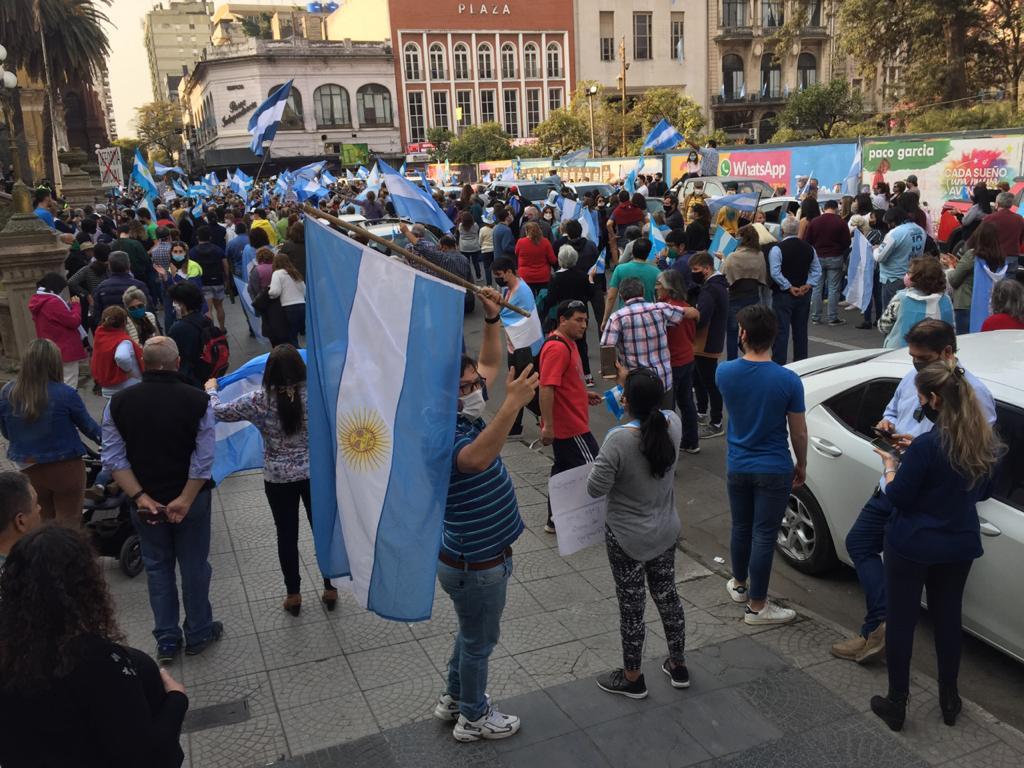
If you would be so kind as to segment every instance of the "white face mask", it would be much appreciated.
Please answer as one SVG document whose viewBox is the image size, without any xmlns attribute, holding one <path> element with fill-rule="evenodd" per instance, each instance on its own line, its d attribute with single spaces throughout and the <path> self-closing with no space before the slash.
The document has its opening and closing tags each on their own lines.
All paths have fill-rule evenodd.
<svg viewBox="0 0 1024 768">
<path fill-rule="evenodd" d="M 461 398 L 462 408 L 461 414 L 468 418 L 475 420 L 481 418 L 486 404 L 486 399 L 482 388 L 476 390 Z"/>
</svg>

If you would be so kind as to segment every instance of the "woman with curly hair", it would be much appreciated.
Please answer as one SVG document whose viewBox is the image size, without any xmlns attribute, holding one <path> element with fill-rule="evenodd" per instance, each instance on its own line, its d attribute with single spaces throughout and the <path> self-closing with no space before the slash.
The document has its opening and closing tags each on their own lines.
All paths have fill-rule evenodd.
<svg viewBox="0 0 1024 768">
<path fill-rule="evenodd" d="M 937 259 L 926 256 L 912 259 L 903 280 L 905 287 L 895 294 L 878 320 L 878 331 L 887 335 L 883 345 L 886 348 L 899 348 L 907 346 L 905 336 L 916 323 L 927 318 L 941 319 L 951 325 L 955 324 L 953 304 L 946 291 L 947 283 L 946 275 Z"/>
<path fill-rule="evenodd" d="M 185 758 L 178 741 L 189 701 L 182 686 L 143 652 L 124 646 L 104 577 L 87 541 L 79 533 L 56 526 L 45 526 L 20 539 L 11 549 L 0 578 L 0 719 L 4 724 L 4 736 L 0 741 L 0 762 L 7 768 L 37 768 L 41 766 L 78 766 L 82 768 L 178 768 Z"/>
</svg>

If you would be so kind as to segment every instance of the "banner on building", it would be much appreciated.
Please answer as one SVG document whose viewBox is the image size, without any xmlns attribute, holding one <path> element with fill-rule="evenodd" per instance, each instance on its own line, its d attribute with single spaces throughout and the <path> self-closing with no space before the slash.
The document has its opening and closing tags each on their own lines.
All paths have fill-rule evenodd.
<svg viewBox="0 0 1024 768">
<path fill-rule="evenodd" d="M 96 152 L 100 173 L 100 186 L 105 188 L 112 187 L 124 187 L 124 176 L 121 157 L 121 151 L 119 147 L 98 148 Z"/>
<path fill-rule="evenodd" d="M 364 165 L 370 162 L 370 157 L 368 144 L 364 143 L 342 143 L 340 149 L 340 162 L 342 166 L 353 166 Z"/>
</svg>

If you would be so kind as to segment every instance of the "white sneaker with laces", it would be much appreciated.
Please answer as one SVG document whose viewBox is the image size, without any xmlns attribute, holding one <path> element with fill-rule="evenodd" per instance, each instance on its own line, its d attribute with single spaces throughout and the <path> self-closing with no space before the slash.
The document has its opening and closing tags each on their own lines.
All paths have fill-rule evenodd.
<svg viewBox="0 0 1024 768">
<path fill-rule="evenodd" d="M 731 578 L 727 582 L 726 587 L 731 599 L 735 602 L 740 603 L 744 603 L 748 602 L 747 589 L 746 585 L 738 586 L 735 578 Z"/>
<path fill-rule="evenodd" d="M 439 698 L 432 713 L 437 719 L 448 722 L 454 722 L 460 715 L 459 701 L 454 699 L 451 695 L 445 692 Z M 490 706 L 490 698 L 489 694 L 485 694 L 485 700 Z"/>
<path fill-rule="evenodd" d="M 756 612 L 751 610 L 749 606 L 745 609 L 744 622 L 749 625 L 773 625 L 790 623 L 796 619 L 796 612 L 791 609 L 779 606 L 767 600 L 762 610 Z"/>
<path fill-rule="evenodd" d="M 468 721 L 461 713 L 453 730 L 453 737 L 459 742 L 470 742 L 482 739 L 489 740 L 507 738 L 515 734 L 520 729 L 521 722 L 518 716 L 504 714 L 490 707 L 485 715 L 475 721 Z"/>
</svg>

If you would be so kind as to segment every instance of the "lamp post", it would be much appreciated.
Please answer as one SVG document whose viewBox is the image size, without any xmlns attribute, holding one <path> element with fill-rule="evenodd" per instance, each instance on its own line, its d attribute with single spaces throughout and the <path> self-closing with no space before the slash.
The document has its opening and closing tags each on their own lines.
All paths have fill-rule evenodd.
<svg viewBox="0 0 1024 768">
<path fill-rule="evenodd" d="M 598 92 L 598 87 L 595 85 L 591 85 L 586 92 L 589 108 L 591 146 L 591 158 L 596 157 L 596 143 L 595 132 L 594 111 L 593 100 Z"/>
<path fill-rule="evenodd" d="M 12 106 L 14 91 L 18 86 L 17 75 L 13 72 L 4 70 L 2 66 L 7 57 L 7 52 L 4 46 L 0 44 L 0 104 L 2 104 L 4 119 L 7 125 L 10 154 L 10 161 L 17 179 L 22 175 L 19 171 L 19 166 L 16 142 L 14 112 Z"/>
<path fill-rule="evenodd" d="M 618 77 L 620 86 L 621 104 L 621 156 L 626 157 L 626 114 L 627 110 L 626 101 L 626 73 L 630 66 L 626 59 L 625 37 L 623 36 L 620 43 L 619 50 L 619 56 L 621 64 L 621 71 Z"/>
</svg>

